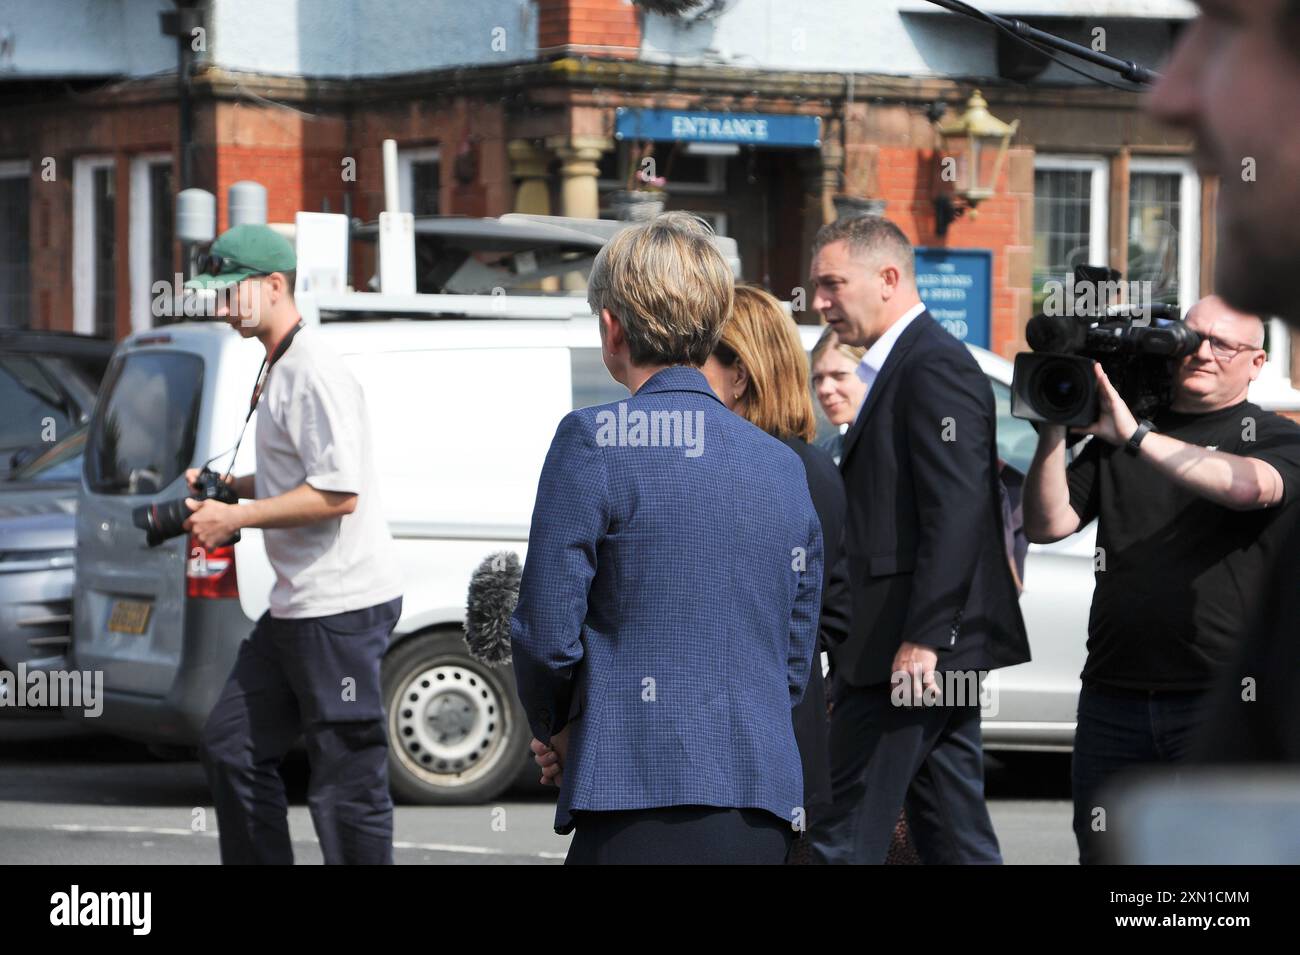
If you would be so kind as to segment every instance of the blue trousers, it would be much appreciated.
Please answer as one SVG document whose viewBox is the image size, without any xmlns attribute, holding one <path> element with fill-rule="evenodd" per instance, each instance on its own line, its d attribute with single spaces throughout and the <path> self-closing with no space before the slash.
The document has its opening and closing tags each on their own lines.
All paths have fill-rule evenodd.
<svg viewBox="0 0 1300 955">
<path fill-rule="evenodd" d="M 200 754 L 214 796 L 222 861 L 226 864 L 293 864 L 293 855 L 287 821 L 287 798 L 278 765 L 300 735 L 305 740 L 310 766 L 308 804 L 326 864 L 392 864 L 392 805 L 387 776 L 388 749 L 380 681 L 380 664 L 401 610 L 401 597 L 388 603 L 337 615 L 303 619 L 276 619 L 265 613 L 240 648 L 234 668 L 202 732 Z"/>
<path fill-rule="evenodd" d="M 1085 684 L 1080 693 L 1072 763 L 1073 825 L 1082 864 L 1098 864 L 1112 857 L 1105 835 L 1111 830 L 1110 807 L 1102 805 L 1105 787 L 1126 771 L 1157 763 L 1181 763 L 1188 758 L 1191 743 L 1204 717 L 1207 697 L 1206 691 L 1174 692 L 1154 692 L 1123 690 Z"/>
<path fill-rule="evenodd" d="M 565 865 L 628 864 L 780 865 L 785 861 L 794 838 L 790 823 L 762 809 L 684 805 L 634 810 L 574 812 L 575 831 Z"/>
</svg>

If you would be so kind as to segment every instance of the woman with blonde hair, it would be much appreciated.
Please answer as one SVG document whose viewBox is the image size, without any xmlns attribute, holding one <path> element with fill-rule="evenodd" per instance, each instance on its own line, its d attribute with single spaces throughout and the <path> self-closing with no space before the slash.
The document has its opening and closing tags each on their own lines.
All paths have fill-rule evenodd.
<svg viewBox="0 0 1300 955">
<path fill-rule="evenodd" d="M 847 504 L 841 477 L 829 454 L 811 444 L 817 428 L 808 387 L 808 365 L 796 326 L 776 298 L 764 290 L 748 285 L 737 285 L 730 317 L 724 325 L 720 340 L 701 370 L 724 405 L 789 446 L 804 463 L 809 492 L 822 526 L 825 574 L 823 581 L 818 651 L 842 641 L 849 631 L 850 595 L 841 545 Z M 815 659 L 806 694 L 791 712 L 803 770 L 805 823 L 830 807 L 829 757 L 825 691 L 819 652 Z"/>
<path fill-rule="evenodd" d="M 867 386 L 857 374 L 857 368 L 866 352 L 864 347 L 847 345 L 840 342 L 833 328 L 827 326 L 811 352 L 811 385 L 826 417 L 838 430 L 829 441 L 818 444 L 829 451 L 837 464 L 840 460 L 844 435 L 853 422 L 866 394 Z"/>
<path fill-rule="evenodd" d="M 790 713 L 804 692 L 814 661 L 822 583 L 822 530 L 801 463 L 781 442 L 732 414 L 720 403 L 698 366 L 709 357 L 731 312 L 734 278 L 703 222 L 681 213 L 669 213 L 619 231 L 597 254 L 587 287 L 606 369 L 631 393 L 622 401 L 574 410 L 563 417 L 543 465 L 511 631 L 516 688 L 534 738 L 531 747 L 546 782 L 559 786 L 555 831 L 574 832 L 567 863 L 782 864 L 787 856 L 803 801 L 800 755 Z"/>
</svg>

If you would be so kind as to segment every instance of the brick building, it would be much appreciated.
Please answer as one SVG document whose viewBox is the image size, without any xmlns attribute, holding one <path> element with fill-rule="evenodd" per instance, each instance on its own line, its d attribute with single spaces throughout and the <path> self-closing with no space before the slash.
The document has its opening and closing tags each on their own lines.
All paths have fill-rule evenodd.
<svg viewBox="0 0 1300 955">
<path fill-rule="evenodd" d="M 917 245 L 935 251 L 988 250 L 990 290 L 982 342 L 1005 356 L 1023 348 L 1023 329 L 1047 280 L 1064 277 L 1075 264 L 1108 262 L 1183 308 L 1210 290 L 1215 250 L 1214 182 L 1201 180 L 1189 159 L 1190 143 L 1147 120 L 1135 94 L 1101 86 L 1000 43 L 995 33 L 919 0 L 864 6 L 851 0 L 711 0 L 687 20 L 646 14 L 626 0 L 485 0 L 479 3 L 358 0 L 205 0 L 192 82 L 191 183 L 215 192 L 221 229 L 230 184 L 248 178 L 267 186 L 270 220 L 291 222 L 296 211 L 325 209 L 372 221 L 383 208 L 381 140 L 397 140 L 404 212 L 495 216 L 512 210 L 580 216 L 613 215 L 611 201 L 644 156 L 666 180 L 666 207 L 695 210 L 739 242 L 745 276 L 798 303 L 807 272 L 809 240 L 843 195 L 877 200 Z M 151 323 L 149 286 L 181 264 L 168 210 L 180 182 L 176 41 L 158 30 L 165 0 L 53 0 L 16 18 L 0 60 L 0 323 L 121 335 Z M 1023 17 L 1051 31 L 1157 67 L 1194 7 L 1185 0 L 985 0 L 984 10 Z M 939 234 L 934 197 L 943 193 L 938 115 L 959 115 L 977 88 L 999 120 L 1020 122 L 992 196 Z M 793 132 L 787 140 L 673 135 L 692 124 L 748 115 Z M 1288 392 L 1292 345 L 1280 323 L 1270 323 L 1270 375 Z M 373 272 L 373 247 L 357 240 L 352 247 L 352 284 L 361 289 Z M 63 23 L 98 16 L 98 29 L 66 32 Z"/>
</svg>

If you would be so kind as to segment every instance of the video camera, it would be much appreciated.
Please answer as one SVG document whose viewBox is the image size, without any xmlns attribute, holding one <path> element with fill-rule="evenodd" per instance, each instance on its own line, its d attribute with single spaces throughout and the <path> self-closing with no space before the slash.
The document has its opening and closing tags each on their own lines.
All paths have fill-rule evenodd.
<svg viewBox="0 0 1300 955">
<path fill-rule="evenodd" d="M 1026 326 L 1026 339 L 1033 351 L 1016 355 L 1011 392 L 1011 415 L 1030 421 L 1075 426 L 1088 426 L 1099 417 L 1099 389 L 1092 366 L 1097 362 L 1136 417 L 1145 419 L 1171 403 L 1176 361 L 1200 348 L 1201 336 L 1183 324 L 1176 308 L 1162 304 L 1111 304 L 1109 291 L 1119 285 L 1119 272 L 1106 267 L 1078 266 L 1065 302 L 1034 316 Z"/>
</svg>

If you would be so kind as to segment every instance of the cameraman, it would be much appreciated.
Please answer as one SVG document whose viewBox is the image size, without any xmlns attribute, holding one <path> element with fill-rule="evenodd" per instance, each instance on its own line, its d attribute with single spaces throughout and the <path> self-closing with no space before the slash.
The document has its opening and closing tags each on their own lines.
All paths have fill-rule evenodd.
<svg viewBox="0 0 1300 955">
<path fill-rule="evenodd" d="M 1072 766 L 1074 826 L 1082 864 L 1100 861 L 1100 832 L 1109 827 L 1094 801 L 1100 789 L 1119 771 L 1147 763 L 1184 761 L 1219 669 L 1232 660 L 1244 633 L 1244 616 L 1258 603 L 1270 563 L 1298 509 L 1292 505 L 1300 490 L 1300 427 L 1247 401 L 1248 389 L 1266 360 L 1261 319 L 1233 311 L 1218 297 L 1208 297 L 1190 310 L 1185 324 L 1203 337 L 1197 352 L 1181 359 L 1175 372 L 1172 405 L 1149 421 L 1138 422 L 1098 365 L 1099 419 L 1080 431 L 1094 436 L 1067 470 L 1063 426 L 1041 425 L 1038 446 L 1024 488 L 1024 523 L 1030 542 L 1046 543 L 1065 538 L 1097 518 L 1097 569 Z"/>
<path fill-rule="evenodd" d="M 264 224 L 230 228 L 212 245 L 207 268 L 186 287 L 218 291 L 217 314 L 244 338 L 257 338 L 268 354 L 251 402 L 259 408 L 256 436 L 257 472 L 228 482 L 244 501 L 232 505 L 211 499 L 186 502 L 193 512 L 185 525 L 205 549 L 222 545 L 243 527 L 263 528 L 265 550 L 276 575 L 269 608 L 240 647 L 232 673 L 202 732 L 201 755 L 214 794 L 223 863 L 293 863 L 284 786 L 277 768 L 299 735 L 304 736 L 311 768 L 308 801 L 325 863 L 392 863 L 392 804 L 387 781 L 388 754 L 379 667 L 401 610 L 401 584 L 390 555 L 391 539 L 378 499 L 362 389 L 342 362 L 300 319 L 292 296 L 295 254 L 289 242 Z M 198 472 L 186 472 L 192 487 Z"/>
</svg>

